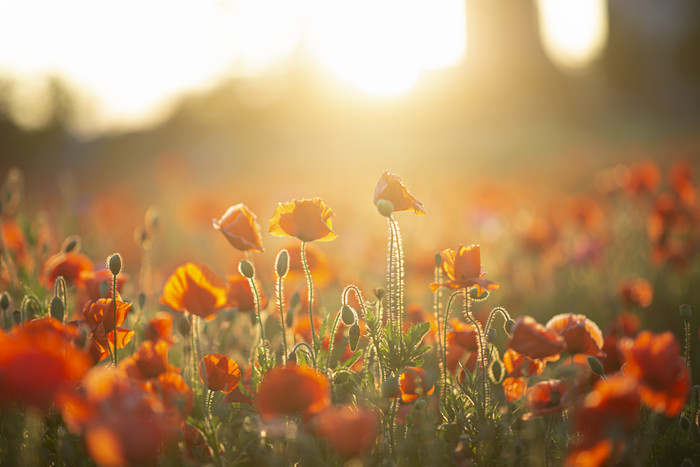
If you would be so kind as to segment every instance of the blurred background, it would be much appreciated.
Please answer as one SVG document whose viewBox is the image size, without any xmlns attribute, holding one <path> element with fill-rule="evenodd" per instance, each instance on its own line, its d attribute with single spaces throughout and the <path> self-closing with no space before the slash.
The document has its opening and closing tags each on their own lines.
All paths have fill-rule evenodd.
<svg viewBox="0 0 700 467">
<path fill-rule="evenodd" d="M 655 308 L 676 310 L 681 301 L 698 300 L 687 274 L 696 274 L 694 216 L 682 235 L 692 240 L 682 267 L 654 256 L 648 226 L 655 194 L 672 186 L 667 175 L 677 161 L 687 164 L 690 181 L 700 155 L 700 3 L 693 0 L 556 0 L 426 1 L 137 0 L 4 0 L 0 5 L 0 175 L 19 167 L 25 194 L 19 215 L 25 232 L 36 237 L 39 223 L 52 231 L 45 254 L 56 253 L 66 235 L 80 234 L 84 250 L 97 262 L 120 250 L 128 271 L 137 276 L 141 262 L 144 216 L 150 207 L 159 213 L 154 294 L 176 265 L 188 260 L 209 263 L 220 275 L 232 274 L 242 257 L 210 226 L 231 204 L 244 203 L 259 216 L 267 252 L 255 257 L 260 271 L 269 271 L 277 250 L 289 242 L 265 234 L 276 204 L 297 197 L 321 197 L 335 211 L 334 226 L 339 239 L 317 247 L 328 258 L 339 285 L 354 281 L 369 290 L 383 283 L 388 228 L 371 203 L 375 185 L 383 169 L 400 175 L 410 191 L 424 203 L 428 215 L 396 214 L 403 230 L 409 285 L 407 299 L 429 305 L 434 252 L 480 242 L 487 277 L 503 284 L 494 303 L 548 319 L 555 312 L 573 311 L 604 316 L 619 312 L 618 281 L 625 277 L 646 277 L 667 298 L 654 301 Z M 646 186 L 636 178 L 639 161 L 650 161 L 654 169 Z M 648 188 L 633 193 L 632 180 Z"/>
</svg>

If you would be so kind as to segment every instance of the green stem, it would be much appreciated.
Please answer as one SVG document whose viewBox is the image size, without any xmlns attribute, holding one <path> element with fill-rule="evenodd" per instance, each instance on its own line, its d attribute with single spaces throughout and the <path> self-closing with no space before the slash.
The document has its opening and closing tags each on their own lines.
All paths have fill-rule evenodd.
<svg viewBox="0 0 700 467">
<path fill-rule="evenodd" d="M 455 291 L 450 297 L 448 301 L 447 307 L 445 309 L 445 313 L 443 321 L 442 351 L 443 353 L 442 357 L 443 361 L 444 379 L 443 383 L 446 390 L 447 386 L 447 323 L 449 315 L 454 299 L 458 296 L 464 293 L 461 291 Z"/>
<path fill-rule="evenodd" d="M 117 280 L 117 276 L 113 274 L 112 281 L 112 299 L 114 318 L 113 341 L 114 347 L 114 351 L 113 355 L 114 359 L 114 364 L 115 368 L 118 364 L 117 337 L 117 298 L 116 290 Z"/>
<path fill-rule="evenodd" d="M 481 415 L 484 419 L 486 415 L 486 407 L 489 399 L 486 373 L 487 361 L 488 357 L 486 353 L 484 331 L 480 323 L 475 319 L 471 310 L 471 297 L 469 288 L 465 286 L 464 290 L 465 298 L 463 312 L 465 319 L 471 323 L 477 330 L 478 356 L 477 383 L 481 383 L 482 387 L 481 408 Z"/>
<path fill-rule="evenodd" d="M 263 323 L 261 317 L 261 310 L 259 294 L 255 281 L 255 277 L 251 278 L 247 278 L 251 289 L 253 291 L 256 310 L 257 319 L 259 323 L 260 329 L 260 339 L 261 337 L 263 348 L 265 345 L 265 341 L 264 328 Z"/>
<path fill-rule="evenodd" d="M 318 351 L 319 345 L 315 332 L 315 328 L 313 318 L 313 286 L 312 279 L 306 256 L 306 242 L 302 240 L 301 247 L 301 258 L 302 266 L 304 270 L 307 282 L 308 294 L 308 308 L 310 327 L 314 349 Z M 314 362 L 315 360 L 315 353 L 314 355 Z"/>
<path fill-rule="evenodd" d="M 283 363 L 286 365 L 288 353 L 287 344 L 286 328 L 284 310 L 283 283 L 283 278 L 280 276 L 278 276 L 276 293 L 277 297 L 277 302 L 280 314 L 280 319 L 282 335 L 283 349 Z"/>
<path fill-rule="evenodd" d="M 303 348 L 307 351 L 310 356 L 311 357 L 314 368 L 317 368 L 316 360 L 315 359 L 315 355 L 312 348 L 308 343 L 304 342 L 299 342 L 292 348 L 292 353 L 296 353 L 299 349 Z"/>
<path fill-rule="evenodd" d="M 213 391 L 209 390 L 208 388 L 204 388 L 204 393 L 202 399 L 203 410 L 204 414 L 205 422 L 207 429 L 211 434 L 213 441 L 213 451 L 218 465 L 223 465 L 220 458 L 219 451 L 220 446 L 218 440 L 217 434 L 213 426 L 211 418 L 211 409 L 214 395 Z"/>
<path fill-rule="evenodd" d="M 686 366 L 690 371 L 690 357 L 691 339 L 690 322 L 688 319 L 684 319 L 685 343 L 684 350 L 684 354 Z"/>
<path fill-rule="evenodd" d="M 197 380 L 198 369 L 199 361 L 199 335 L 198 337 L 199 329 L 199 316 L 190 313 L 191 321 L 191 326 L 190 333 L 191 341 L 190 343 L 191 347 L 192 369 L 192 390 L 196 393 L 195 387 Z"/>
<path fill-rule="evenodd" d="M 511 319 L 509 314 L 505 308 L 501 307 L 495 307 L 491 312 L 488 317 L 487 324 L 484 330 L 485 335 L 488 335 L 492 325 L 492 321 L 496 314 L 500 314 L 504 318 L 505 322 Z"/>
<path fill-rule="evenodd" d="M 333 324 L 330 337 L 329 338 L 329 347 L 326 362 L 326 368 L 330 370 L 330 364 L 334 346 L 334 339 L 337 328 L 338 322 L 341 314 L 340 310 L 336 315 Z"/>
</svg>

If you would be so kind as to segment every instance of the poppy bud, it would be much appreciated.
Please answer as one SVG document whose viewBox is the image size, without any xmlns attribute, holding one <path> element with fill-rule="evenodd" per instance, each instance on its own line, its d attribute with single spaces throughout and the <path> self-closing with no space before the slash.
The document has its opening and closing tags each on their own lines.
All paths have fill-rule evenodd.
<svg viewBox="0 0 700 467">
<path fill-rule="evenodd" d="M 184 336 L 188 336 L 190 334 L 191 328 L 190 324 L 186 316 L 182 315 L 179 320 L 178 318 L 177 324 L 177 328 L 180 333 Z"/>
<path fill-rule="evenodd" d="M 0 297 L 0 306 L 4 312 L 6 310 L 9 308 L 10 302 L 9 296 L 5 291 Z"/>
<path fill-rule="evenodd" d="M 381 390 L 382 396 L 388 398 L 397 397 L 400 392 L 398 378 L 394 376 L 388 378 L 383 382 L 381 386 Z"/>
<path fill-rule="evenodd" d="M 414 404 L 413 410 L 420 411 L 426 408 L 427 403 L 425 399 L 418 399 Z"/>
<path fill-rule="evenodd" d="M 516 323 L 514 320 L 510 319 L 509 319 L 505 322 L 504 327 L 506 332 L 510 335 L 512 335 L 512 332 L 514 327 Z"/>
<path fill-rule="evenodd" d="M 343 323 L 347 326 L 352 326 L 355 322 L 355 318 L 356 314 L 352 308 L 346 304 L 342 306 L 341 311 L 341 316 Z"/>
<path fill-rule="evenodd" d="M 300 301 L 300 295 L 298 291 L 295 291 L 290 298 L 289 306 L 291 310 L 292 309 L 296 308 Z"/>
<path fill-rule="evenodd" d="M 374 290 L 375 296 L 380 300 L 382 300 L 386 293 L 386 291 L 384 288 L 380 287 L 375 289 Z"/>
<path fill-rule="evenodd" d="M 389 201 L 385 199 L 379 199 L 376 204 L 378 210 L 381 215 L 388 218 L 393 214 L 394 210 L 394 205 Z"/>
<path fill-rule="evenodd" d="M 434 258 L 435 266 L 439 268 L 441 266 L 442 262 L 442 256 L 439 251 L 436 254 L 435 252 Z"/>
<path fill-rule="evenodd" d="M 289 254 L 286 249 L 282 249 L 278 254 L 276 260 L 276 270 L 278 277 L 285 277 L 288 271 L 289 267 Z"/>
<path fill-rule="evenodd" d="M 68 253 L 74 251 L 79 251 L 80 247 L 80 237 L 76 236 L 77 235 L 73 235 L 66 238 L 63 243 L 61 249 L 64 253 Z"/>
<path fill-rule="evenodd" d="M 297 360 L 297 356 L 295 351 L 293 351 L 288 355 L 287 360 L 287 362 L 296 364 Z"/>
<path fill-rule="evenodd" d="M 360 327 L 357 322 L 350 327 L 349 332 L 349 343 L 350 349 L 354 352 L 357 348 L 361 332 Z"/>
<path fill-rule="evenodd" d="M 22 318 L 21 313 L 19 310 L 15 310 L 13 313 L 13 319 L 16 324 L 20 324 L 22 322 Z"/>
<path fill-rule="evenodd" d="M 605 373 L 604 368 L 600 360 L 594 356 L 590 354 L 587 358 L 587 362 L 591 370 L 596 374 L 600 376 L 604 376 Z"/>
<path fill-rule="evenodd" d="M 65 311 L 65 307 L 62 300 L 57 297 L 53 297 L 50 303 L 50 312 L 51 316 L 59 321 L 63 322 Z"/>
<path fill-rule="evenodd" d="M 106 297 L 109 292 L 110 288 L 110 285 L 108 281 L 102 281 L 99 285 L 99 289 L 100 297 L 104 298 L 105 297 Z"/>
<path fill-rule="evenodd" d="M 139 309 L 143 309 L 144 306 L 146 301 L 146 296 L 142 291 L 138 296 L 137 301 L 139 308 Z"/>
<path fill-rule="evenodd" d="M 692 311 L 691 306 L 687 304 L 682 304 L 679 309 L 680 315 L 684 320 L 688 320 L 690 319 L 692 315 Z"/>
<path fill-rule="evenodd" d="M 239 264 L 239 272 L 245 277 L 249 279 L 251 279 L 254 277 L 255 273 L 253 265 L 250 262 L 246 260 L 242 260 Z"/>
<path fill-rule="evenodd" d="M 292 327 L 294 322 L 294 316 L 293 307 L 290 307 L 287 311 L 285 321 L 286 326 L 288 327 Z"/>
<path fill-rule="evenodd" d="M 120 253 L 114 253 L 108 260 L 108 265 L 111 272 L 113 276 L 117 276 L 121 271 L 122 265 L 122 261 Z"/>
</svg>

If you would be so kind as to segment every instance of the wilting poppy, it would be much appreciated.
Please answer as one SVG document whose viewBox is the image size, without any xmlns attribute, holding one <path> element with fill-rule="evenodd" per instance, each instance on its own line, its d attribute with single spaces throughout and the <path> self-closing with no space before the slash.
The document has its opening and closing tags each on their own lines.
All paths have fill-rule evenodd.
<svg viewBox="0 0 700 467">
<path fill-rule="evenodd" d="M 653 299 L 653 288 L 649 282 L 641 278 L 625 279 L 619 283 L 619 294 L 624 304 L 628 306 L 632 306 L 644 308 L 649 306 Z"/>
<path fill-rule="evenodd" d="M 621 339 L 618 346 L 625 362 L 624 373 L 633 376 L 638 379 L 640 392 L 643 403 L 656 412 L 660 412 L 670 417 L 677 415 L 684 406 L 689 390 L 689 371 L 679 353 L 679 345 L 672 333 L 668 332 L 656 335 L 648 331 L 642 331 L 635 340 L 629 338 Z"/>
<path fill-rule="evenodd" d="M 277 236 L 284 236 L 295 237 L 304 242 L 317 241 L 330 241 L 338 236 L 333 232 L 331 218 L 334 214 L 332 210 L 324 204 L 320 198 L 311 198 L 313 199 L 292 200 L 283 204 L 279 203 L 269 223 L 269 232 Z"/>
<path fill-rule="evenodd" d="M 507 346 L 519 353 L 534 359 L 558 359 L 558 355 L 565 349 L 564 340 L 560 335 L 553 331 L 549 330 L 529 316 L 523 316 L 518 319 L 513 327 L 510 339 L 507 343 Z"/>
<path fill-rule="evenodd" d="M 465 246 L 460 244 L 458 250 L 446 249 L 439 253 L 442 259 L 441 267 L 448 281 L 439 284 L 433 283 L 430 287 L 434 292 L 439 286 L 443 286 L 453 289 L 471 288 L 473 286 L 477 286 L 480 294 L 485 290 L 491 291 L 499 288 L 499 284 L 485 279 L 486 273 L 481 264 L 480 255 L 480 245 L 475 245 Z"/>
<path fill-rule="evenodd" d="M 639 391 L 635 378 L 625 375 L 618 375 L 598 381 L 591 391 L 585 398 L 581 406 L 574 412 L 573 417 L 575 429 L 580 435 L 577 442 L 572 448 L 568 458 L 570 465 L 604 465 L 612 455 L 615 449 L 621 447 L 623 443 L 633 441 L 634 434 L 639 420 L 641 407 Z"/>
<path fill-rule="evenodd" d="M 176 310 L 186 311 L 192 314 L 205 318 L 212 318 L 215 313 L 225 305 L 227 300 L 226 283 L 205 265 L 191 263 L 187 263 L 178 267 L 165 284 L 161 298 L 161 302 Z"/>
<path fill-rule="evenodd" d="M 342 457 L 349 458 L 358 456 L 370 450 L 377 438 L 379 427 L 379 422 L 377 414 L 366 409 L 345 406 L 343 407 L 330 407 L 314 417 L 313 422 L 314 431 L 317 436 L 327 440 L 332 449 Z"/>
<path fill-rule="evenodd" d="M 397 175 L 384 171 L 381 176 L 374 193 L 374 202 L 375 206 L 382 199 L 391 202 L 394 211 L 399 211 L 412 210 L 418 215 L 425 215 L 423 204 L 410 194 Z"/>
<path fill-rule="evenodd" d="M 558 380 L 551 379 L 537 382 L 527 391 L 525 403 L 530 412 L 530 416 L 536 417 L 558 412 L 568 408 L 572 400 L 569 391 L 573 385 L 570 381 L 557 379 Z"/>
<path fill-rule="evenodd" d="M 43 266 L 42 279 L 43 284 L 48 288 L 53 287 L 56 279 L 61 275 L 69 285 L 83 286 L 83 281 L 80 276 L 82 272 L 93 270 L 93 263 L 88 257 L 82 254 L 70 251 L 69 253 L 61 252 L 48 258 Z"/>
<path fill-rule="evenodd" d="M 410 402 L 417 399 L 420 395 L 429 395 L 433 394 L 435 387 L 426 379 L 427 373 L 422 367 L 407 367 L 405 371 L 399 376 L 399 386 L 402 402 Z"/>
<path fill-rule="evenodd" d="M 241 372 L 236 362 L 225 355 L 214 353 L 207 355 L 200 360 L 199 365 L 199 371 L 200 377 L 209 390 L 216 391 L 220 391 L 226 394 L 230 393 L 238 384 L 241 378 Z"/>
<path fill-rule="evenodd" d="M 244 312 L 251 311 L 255 311 L 255 298 L 248 279 L 240 275 L 229 275 L 227 278 L 228 289 L 227 287 L 227 302 L 226 306 L 230 308 L 235 308 L 239 311 Z M 255 278 L 261 310 L 267 307 L 268 299 L 264 292 L 260 283 Z"/>
<path fill-rule="evenodd" d="M 310 367 L 304 366 L 288 365 L 288 366 L 274 368 L 267 373 L 260 386 L 256 400 L 256 405 L 262 417 L 268 419 L 279 416 L 295 414 L 310 415 L 318 413 L 329 405 L 331 401 L 330 384 L 325 375 Z"/>
<path fill-rule="evenodd" d="M 74 390 L 92 363 L 88 355 L 71 343 L 70 339 L 74 335 L 73 328 L 65 326 L 53 318 L 43 318 L 15 328 L 8 335 L 0 330 L 0 405 L 15 401 L 47 410 L 59 392 Z"/>
<path fill-rule="evenodd" d="M 262 239 L 259 225 L 256 221 L 256 217 L 244 204 L 238 204 L 228 208 L 228 209 L 221 218 L 212 220 L 213 227 L 221 232 L 229 243 L 238 250 L 247 251 L 251 250 L 261 252 L 263 251 Z"/>
<path fill-rule="evenodd" d="M 547 330 L 552 331 L 558 334 L 564 339 L 566 351 L 572 354 L 578 353 L 597 356 L 604 356 L 604 352 L 602 352 L 603 340 L 602 332 L 596 324 L 585 316 L 580 314 L 565 313 L 554 316 L 550 319 L 545 326 Z"/>
</svg>

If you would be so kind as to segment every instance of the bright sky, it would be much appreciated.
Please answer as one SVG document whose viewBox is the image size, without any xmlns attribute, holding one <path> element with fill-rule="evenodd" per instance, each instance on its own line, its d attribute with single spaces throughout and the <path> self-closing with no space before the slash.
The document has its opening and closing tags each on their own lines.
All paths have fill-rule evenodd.
<svg viewBox="0 0 700 467">
<path fill-rule="evenodd" d="M 73 0 L 1 0 L 0 5 L 0 75 L 18 77 L 23 84 L 14 93 L 11 105 L 15 115 L 28 126 L 41 121 L 41 107 L 35 104 L 45 92 L 45 81 L 35 76 L 51 73 L 67 78 L 71 86 L 94 100 L 95 114 L 82 123 L 83 131 L 154 121 L 167 110 L 168 98 L 180 91 L 207 87 L 223 75 L 258 75 L 280 66 L 302 45 L 312 59 L 336 81 L 371 95 L 388 96 L 405 93 L 415 85 L 423 71 L 456 65 L 466 52 L 466 16 L 464 0 Z M 602 4 L 607 0 L 578 0 L 582 3 Z M 573 28 L 553 33 L 571 37 Z M 577 0 L 554 0 L 563 5 Z"/>
</svg>

